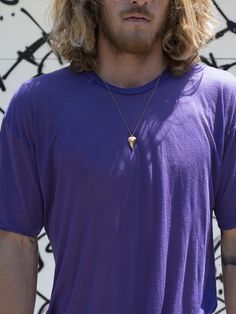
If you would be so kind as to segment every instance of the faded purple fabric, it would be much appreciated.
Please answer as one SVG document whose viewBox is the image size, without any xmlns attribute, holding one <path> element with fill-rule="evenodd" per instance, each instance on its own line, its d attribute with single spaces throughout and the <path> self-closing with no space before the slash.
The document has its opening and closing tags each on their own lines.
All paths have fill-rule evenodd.
<svg viewBox="0 0 236 314">
<path fill-rule="evenodd" d="M 230 73 L 201 64 L 194 65 L 183 77 L 173 77 L 166 68 L 161 78 L 159 86 L 136 132 L 137 142 L 133 152 L 128 144 L 128 130 L 102 81 L 95 72 L 73 73 L 69 66 L 24 82 L 14 94 L 4 116 L 0 135 L 0 228 L 31 236 L 37 236 L 44 226 L 51 243 L 55 259 L 55 277 L 48 314 L 213 314 L 217 304 L 213 245 L 212 216 L 214 210 L 220 229 L 236 228 L 236 78 Z M 109 84 L 129 127 L 133 131 L 157 79 L 137 88 L 122 88 Z"/>
</svg>

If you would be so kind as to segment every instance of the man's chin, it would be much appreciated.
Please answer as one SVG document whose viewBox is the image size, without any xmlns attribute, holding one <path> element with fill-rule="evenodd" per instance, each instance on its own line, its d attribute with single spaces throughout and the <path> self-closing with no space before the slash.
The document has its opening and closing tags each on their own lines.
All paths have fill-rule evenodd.
<svg viewBox="0 0 236 314">
<path fill-rule="evenodd" d="M 120 30 L 115 32 L 111 32 L 106 28 L 105 28 L 102 33 L 103 33 L 103 37 L 111 44 L 116 51 L 117 53 L 137 55 L 145 55 L 153 51 L 157 43 L 158 39 L 150 36 L 150 33 L 148 37 L 147 32 L 133 31 L 128 32 L 121 29 Z"/>
<path fill-rule="evenodd" d="M 114 45 L 119 52 L 124 53 L 136 55 L 145 55 L 149 53 L 154 50 L 155 43 L 150 43 L 138 41 L 133 42 L 129 40 L 130 41 L 121 41 L 118 43 L 117 43 Z"/>
<path fill-rule="evenodd" d="M 127 48 L 119 49 L 120 54 L 121 53 L 124 54 L 128 54 L 138 56 L 144 56 L 151 52 L 153 50 L 151 49 L 146 49 L 146 48 L 144 49 L 139 47 L 135 47 L 129 48 L 131 47 L 125 47 Z"/>
</svg>

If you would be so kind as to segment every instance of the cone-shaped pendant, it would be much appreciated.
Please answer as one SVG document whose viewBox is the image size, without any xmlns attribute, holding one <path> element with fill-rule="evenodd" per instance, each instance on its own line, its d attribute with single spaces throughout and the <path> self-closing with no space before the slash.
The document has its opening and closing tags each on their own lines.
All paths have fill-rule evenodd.
<svg viewBox="0 0 236 314">
<path fill-rule="evenodd" d="M 129 144 L 133 150 L 136 143 L 136 137 L 132 135 L 132 137 L 131 135 L 128 139 Z"/>
</svg>

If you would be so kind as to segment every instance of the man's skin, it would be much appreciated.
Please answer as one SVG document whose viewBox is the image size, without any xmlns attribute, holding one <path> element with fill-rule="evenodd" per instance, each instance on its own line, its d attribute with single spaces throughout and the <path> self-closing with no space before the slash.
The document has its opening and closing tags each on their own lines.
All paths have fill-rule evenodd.
<svg viewBox="0 0 236 314">
<path fill-rule="evenodd" d="M 134 87 L 142 85 L 152 80 L 163 71 L 167 64 L 167 61 L 163 54 L 160 37 L 166 21 L 166 16 L 168 12 L 169 0 L 154 0 L 150 1 L 140 0 L 133 1 L 123 0 L 103 0 L 103 8 L 100 20 L 105 34 L 99 31 L 98 46 L 98 58 L 99 68 L 98 73 L 102 78 L 108 82 L 121 87 Z M 141 21 L 127 21 L 124 18 L 130 15 L 137 15 L 138 12 L 150 19 L 150 22 Z M 106 38 L 109 31 L 112 43 Z"/>
<path fill-rule="evenodd" d="M 100 16 L 99 20 L 100 30 L 98 38 L 98 62 L 99 66 L 97 72 L 103 79 L 112 84 L 121 87 L 136 87 L 144 84 L 152 80 L 161 73 L 168 63 L 163 53 L 161 45 L 161 35 L 166 22 L 166 17 L 169 7 L 169 0 L 103 0 L 103 9 L 100 10 Z M 32 314 L 34 306 L 36 294 L 38 252 L 37 240 L 15 233 L 4 231 L 0 231 L 0 314 Z M 227 314 L 236 314 L 236 228 L 231 230 L 221 230 L 222 234 L 222 268 L 224 280 L 224 286 Z M 150 20 L 146 21 L 141 20 L 137 21 L 123 19 L 130 15 L 137 16 L 137 13 L 142 14 Z"/>
<path fill-rule="evenodd" d="M 8 231 L 0 230 L 0 314 L 32 314 L 34 310 L 36 295 L 38 260 L 38 246 L 37 239 L 32 238 Z"/>
<path fill-rule="evenodd" d="M 226 307 L 226 314 L 232 314 L 236 313 L 236 228 L 229 230 L 221 230 L 221 241 L 222 271 L 223 277 L 224 291 Z"/>
</svg>

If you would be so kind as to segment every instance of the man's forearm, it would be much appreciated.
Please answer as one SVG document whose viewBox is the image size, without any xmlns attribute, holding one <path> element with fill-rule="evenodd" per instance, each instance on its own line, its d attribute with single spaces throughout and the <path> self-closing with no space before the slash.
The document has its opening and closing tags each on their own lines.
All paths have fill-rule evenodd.
<svg viewBox="0 0 236 314">
<path fill-rule="evenodd" d="M 226 313 L 229 314 L 235 314 L 236 312 L 236 255 L 234 256 L 222 255 L 222 269 L 223 275 L 224 291 L 226 306 Z"/>
<path fill-rule="evenodd" d="M 221 256 L 223 280 L 224 289 L 224 293 L 226 305 L 226 313 L 229 314 L 235 314 L 236 312 L 236 237 L 235 239 L 231 238 L 230 240 L 225 237 L 222 238 L 221 247 Z"/>
<path fill-rule="evenodd" d="M 11 239 L 0 237 L 0 314 L 33 314 L 35 303 L 36 294 L 37 272 L 38 263 L 37 254 L 38 249 L 36 239 L 28 238 L 28 244 L 26 240 L 20 244 Z"/>
</svg>

